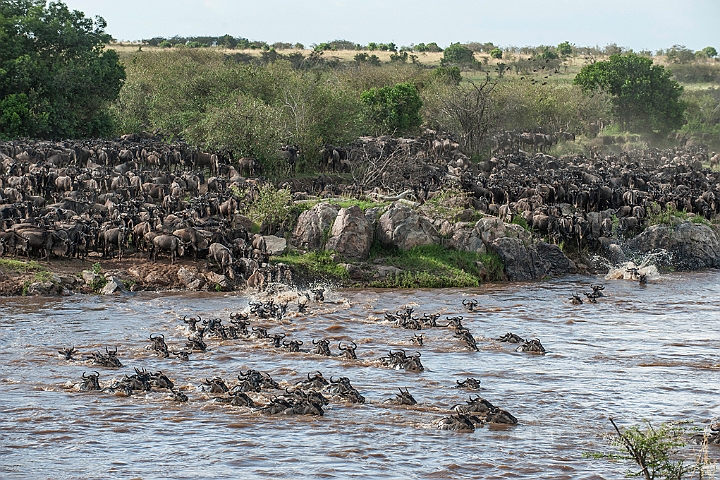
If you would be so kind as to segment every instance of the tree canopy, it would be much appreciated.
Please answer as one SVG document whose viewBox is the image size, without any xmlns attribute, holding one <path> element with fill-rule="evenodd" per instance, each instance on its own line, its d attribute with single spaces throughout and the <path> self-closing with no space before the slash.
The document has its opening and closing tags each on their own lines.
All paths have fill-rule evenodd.
<svg viewBox="0 0 720 480">
<path fill-rule="evenodd" d="M 88 19 L 79 10 L 71 11 L 61 2 L 51 2 L 47 5 L 45 0 L 0 1 L 0 137 L 71 138 L 102 136 L 112 134 L 112 124 L 108 108 L 110 103 L 117 98 L 126 74 L 115 51 L 103 48 L 112 38 L 104 32 L 106 24 L 102 18 Z"/>
<path fill-rule="evenodd" d="M 682 127 L 686 103 L 679 99 L 684 88 L 671 78 L 671 72 L 659 65 L 654 65 L 651 59 L 630 53 L 611 55 L 610 59 L 585 66 L 574 79 L 574 84 L 579 85 L 585 90 L 602 90 L 611 95 L 614 109 L 623 127 L 639 131 L 656 131 L 662 133 Z"/>
<path fill-rule="evenodd" d="M 410 83 L 400 83 L 393 86 L 387 86 L 380 88 L 373 88 L 362 93 L 360 98 L 366 106 L 368 119 L 383 133 L 400 133 L 411 132 L 419 127 L 422 121 L 420 113 L 422 106 L 422 101 L 415 86 Z"/>
<path fill-rule="evenodd" d="M 472 64 L 476 63 L 473 51 L 467 47 L 458 43 L 454 43 L 444 49 L 443 58 L 441 61 L 442 65 L 463 64 Z"/>
</svg>

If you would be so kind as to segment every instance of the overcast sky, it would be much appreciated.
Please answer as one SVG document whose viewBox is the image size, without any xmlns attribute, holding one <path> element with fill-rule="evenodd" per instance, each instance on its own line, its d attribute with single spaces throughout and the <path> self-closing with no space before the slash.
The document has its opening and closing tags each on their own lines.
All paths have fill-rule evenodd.
<svg viewBox="0 0 720 480">
<path fill-rule="evenodd" d="M 638 51 L 646 49 L 653 51 L 680 43 L 696 51 L 710 45 L 720 49 L 720 0 L 494 0 L 251 0 L 63 0 L 69 8 L 82 11 L 89 17 L 102 16 L 108 23 L 106 31 L 118 40 L 138 40 L 156 37 L 219 35 L 225 34 L 273 43 L 278 41 L 308 45 L 341 39 L 363 44 L 393 42 L 399 46 L 436 41 L 442 48 L 453 42 L 492 42 L 500 46 L 519 46 L 556 45 L 564 40 L 579 46 L 603 46 L 613 43 Z"/>
</svg>

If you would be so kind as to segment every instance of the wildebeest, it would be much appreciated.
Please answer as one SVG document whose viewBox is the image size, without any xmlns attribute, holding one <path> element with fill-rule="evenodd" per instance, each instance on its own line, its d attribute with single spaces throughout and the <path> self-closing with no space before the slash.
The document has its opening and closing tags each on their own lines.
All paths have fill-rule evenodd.
<svg viewBox="0 0 720 480">
<path fill-rule="evenodd" d="M 157 261 L 157 255 L 160 250 L 162 250 L 170 252 L 171 260 L 171 264 L 174 264 L 175 259 L 179 256 L 184 256 L 184 246 L 181 239 L 174 235 L 163 235 L 159 235 L 153 238 L 152 243 L 153 243 L 152 254 L 153 262 Z"/>
<path fill-rule="evenodd" d="M 209 257 L 215 261 L 220 267 L 222 273 L 226 275 L 232 276 L 232 266 L 234 262 L 233 256 L 229 249 L 220 243 L 211 243 L 208 252 Z"/>
</svg>

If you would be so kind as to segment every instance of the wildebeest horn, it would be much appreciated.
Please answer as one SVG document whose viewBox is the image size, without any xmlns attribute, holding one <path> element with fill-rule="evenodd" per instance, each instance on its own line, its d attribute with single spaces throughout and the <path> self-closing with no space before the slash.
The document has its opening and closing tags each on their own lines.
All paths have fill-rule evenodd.
<svg viewBox="0 0 720 480">
<path fill-rule="evenodd" d="M 320 342 L 318 342 L 317 343 L 315 339 L 313 339 L 312 342 L 314 345 L 318 345 L 316 344 Z"/>
<path fill-rule="evenodd" d="M 343 347 L 343 346 L 342 342 L 339 342 L 338 347 L 338 349 L 342 350 L 346 350 L 347 348 L 347 346 Z"/>
</svg>

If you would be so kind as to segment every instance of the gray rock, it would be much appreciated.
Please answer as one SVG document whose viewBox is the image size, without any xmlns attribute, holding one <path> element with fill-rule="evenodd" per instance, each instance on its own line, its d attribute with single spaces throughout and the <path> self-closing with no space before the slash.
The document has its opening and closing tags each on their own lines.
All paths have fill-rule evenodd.
<svg viewBox="0 0 720 480">
<path fill-rule="evenodd" d="M 365 210 L 365 216 L 373 232 L 377 232 L 377 227 L 379 220 L 379 218 L 384 211 L 384 207 L 375 207 Z"/>
<path fill-rule="evenodd" d="M 187 286 L 198 279 L 197 269 L 193 267 L 193 268 L 180 267 L 177 272 L 178 280 L 182 285 Z"/>
<path fill-rule="evenodd" d="M 31 296 L 42 295 L 40 296 L 48 295 L 53 288 L 54 287 L 53 283 L 49 281 L 43 282 L 34 282 L 29 285 L 26 291 L 26 294 Z"/>
<path fill-rule="evenodd" d="M 107 284 L 100 290 L 101 295 L 105 295 L 122 292 L 126 290 L 122 280 L 118 277 L 110 275 L 106 275 Z"/>
<path fill-rule="evenodd" d="M 151 272 L 145 277 L 144 281 L 146 284 L 156 286 L 165 287 L 170 285 L 171 281 L 168 276 L 159 272 Z"/>
<path fill-rule="evenodd" d="M 402 269 L 392 266 L 388 266 L 382 265 L 378 266 L 373 278 L 377 280 L 384 280 L 391 276 L 395 276 L 402 273 L 403 271 Z"/>
<path fill-rule="evenodd" d="M 71 275 L 61 275 L 63 276 L 59 276 L 59 280 L 62 285 L 71 288 L 75 286 L 80 280 L 78 277 Z"/>
<path fill-rule="evenodd" d="M 529 244 L 532 234 L 519 225 L 506 223 L 499 218 L 495 217 L 486 217 L 481 219 L 476 223 L 475 228 L 480 237 L 485 244 L 491 244 L 496 240 L 503 237 L 518 239 L 524 243 Z"/>
<path fill-rule="evenodd" d="M 331 231 L 331 235 L 326 244 L 326 250 L 334 250 L 343 258 L 347 260 L 366 260 L 369 256 L 370 249 L 373 241 L 373 232 L 369 224 L 365 215 L 359 207 L 354 206 L 340 210 L 336 218 Z"/>
<path fill-rule="evenodd" d="M 576 272 L 577 268 L 574 263 L 567 258 L 557 246 L 543 242 L 528 245 L 518 238 L 503 237 L 495 240 L 489 245 L 489 249 L 496 253 L 503 260 L 506 277 L 511 281 L 524 281 L 540 279 L 550 275 L 559 275 Z"/>
<path fill-rule="evenodd" d="M 322 248 L 325 234 L 333 224 L 340 208 L 339 206 L 326 203 L 321 203 L 300 214 L 297 224 L 293 232 L 293 244 L 298 248 L 310 250 L 316 250 Z"/>
<path fill-rule="evenodd" d="M 720 268 L 720 243 L 714 230 L 707 225 L 688 222 L 683 222 L 673 226 L 663 225 L 657 225 L 649 227 L 643 232 L 632 239 L 627 243 L 629 250 L 643 254 L 663 249 L 670 253 L 672 257 L 672 266 L 678 270 L 694 270 L 706 268 Z"/>
<path fill-rule="evenodd" d="M 284 253 L 287 248 L 287 239 L 273 235 L 265 235 L 264 238 L 266 243 L 267 253 L 271 255 L 276 255 Z"/>
<path fill-rule="evenodd" d="M 92 286 L 98 278 L 103 278 L 99 275 L 94 273 L 94 272 L 86 270 L 83 270 L 82 273 L 83 280 L 84 280 L 86 285 Z"/>
<path fill-rule="evenodd" d="M 473 252 L 482 255 L 488 252 L 479 232 L 472 223 L 456 223 L 450 232 L 451 236 L 446 240 L 445 245 L 456 250 L 461 251 Z"/>
<path fill-rule="evenodd" d="M 559 276 L 577 273 L 577 267 L 575 263 L 567 257 L 557 245 L 551 244 L 544 242 L 540 242 L 535 245 L 539 257 L 549 262 L 549 273 L 554 276 Z"/>
<path fill-rule="evenodd" d="M 213 272 L 208 272 L 204 274 L 207 282 L 211 288 L 214 288 L 216 284 L 225 289 L 229 287 L 229 283 L 225 275 L 218 274 Z"/>
<path fill-rule="evenodd" d="M 187 290 L 197 291 L 201 290 L 204 287 L 205 283 L 202 279 L 198 278 L 196 278 L 196 279 L 186 285 Z"/>
<path fill-rule="evenodd" d="M 397 202 L 392 204 L 388 210 L 380 217 L 378 224 L 377 236 L 379 241 L 385 245 L 393 245 L 403 250 L 408 250 L 414 247 L 423 245 L 438 244 L 441 242 L 441 238 L 430 220 L 420 215 L 410 208 Z"/>
</svg>

